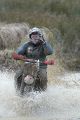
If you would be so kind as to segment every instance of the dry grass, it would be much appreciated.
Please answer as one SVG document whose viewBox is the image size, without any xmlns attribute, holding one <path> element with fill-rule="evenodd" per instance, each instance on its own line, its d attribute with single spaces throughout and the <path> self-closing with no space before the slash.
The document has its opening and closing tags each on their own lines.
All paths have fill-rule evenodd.
<svg viewBox="0 0 80 120">
<path fill-rule="evenodd" d="M 64 74 L 65 70 L 60 64 L 58 60 L 56 58 L 55 64 L 50 66 L 48 66 L 48 80 L 50 84 L 55 84 L 53 85 L 57 84 L 57 85 L 61 84 L 61 81 L 58 80 L 57 77 L 58 76 L 62 74 Z"/>
<path fill-rule="evenodd" d="M 6 49 L 6 48 L 10 49 L 11 47 L 11 49 L 15 48 L 19 45 L 21 41 L 25 36 L 28 32 L 29 28 L 29 26 L 28 25 L 24 23 L 19 23 L 21 24 L 18 23 L 14 23 L 16 24 L 5 24 L 1 26 L 0 27 L 0 49 Z"/>
<path fill-rule="evenodd" d="M 11 50 L 5 49 L 6 50 L 1 50 L 0 53 L 0 70 L 5 70 L 5 69 L 13 71 L 12 70 L 14 71 L 20 67 L 21 67 L 21 66 L 20 62 L 15 60 L 12 58 L 12 54 L 14 51 L 15 50 Z"/>
<path fill-rule="evenodd" d="M 80 68 L 79 63 L 80 65 L 80 52 L 78 52 L 79 50 L 79 46 L 80 48 L 79 43 L 80 43 L 78 38 L 78 40 L 75 40 L 72 42 L 74 43 L 76 42 L 74 41 L 79 41 L 75 43 L 74 45 L 74 50 L 72 46 L 72 49 L 69 49 L 69 46 L 71 47 L 72 44 L 70 42 L 70 45 L 67 46 L 65 42 L 63 42 L 60 32 L 57 28 L 51 29 L 51 30 L 46 27 L 42 26 L 41 25 L 41 29 L 43 32 L 45 39 L 49 40 L 49 41 L 53 47 L 54 49 L 54 54 L 57 58 L 55 59 L 60 59 L 61 63 L 66 68 L 68 68 L 72 70 L 78 69 Z M 7 48 L 8 49 L 9 49 L 13 51 L 14 50 L 21 44 L 22 44 L 27 41 L 27 37 L 29 36 L 27 36 L 30 26 L 28 24 L 24 23 L 16 23 L 10 24 L 0 23 L 0 49 L 5 51 L 1 52 L 3 51 L 0 51 L 0 61 L 1 59 L 0 63 L 5 63 L 2 61 L 6 61 L 3 59 L 5 58 L 5 54 L 4 54 Z M 66 50 L 64 50 L 65 48 L 68 52 L 68 53 L 64 51 Z M 8 60 L 8 55 L 7 57 L 7 62 Z M 67 44 L 69 44 L 68 42 Z M 76 44 L 78 43 L 78 45 Z M 76 61 L 73 61 L 74 60 Z"/>
<path fill-rule="evenodd" d="M 1 48 L 0 53 L 0 65 L 3 66 L 10 68 L 16 68 L 14 67 L 18 66 L 18 62 L 17 64 L 16 61 L 12 59 L 12 52 L 16 50 L 19 45 L 22 44 L 27 41 L 28 37 L 29 25 L 25 24 L 26 23 L 22 23 L 18 24 L 20 23 L 7 24 L 3 23 L 2 25 L 1 23 L 0 36 L 0 50 Z M 53 35 L 51 31 L 47 28 L 46 27 L 42 27 L 41 29 L 43 32 L 45 40 L 46 39 L 50 39 L 50 42 L 53 38 Z"/>
</svg>

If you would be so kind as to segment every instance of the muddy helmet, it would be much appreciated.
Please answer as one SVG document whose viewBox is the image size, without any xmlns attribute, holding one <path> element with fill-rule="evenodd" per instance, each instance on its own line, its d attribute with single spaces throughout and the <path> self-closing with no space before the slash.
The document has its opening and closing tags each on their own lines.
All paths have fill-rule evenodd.
<svg viewBox="0 0 80 120">
<path fill-rule="evenodd" d="M 35 27 L 31 29 L 30 28 L 29 34 L 29 38 L 31 38 L 31 35 L 34 34 L 39 34 L 37 35 L 42 36 L 42 33 L 40 29 L 36 27 Z"/>
</svg>

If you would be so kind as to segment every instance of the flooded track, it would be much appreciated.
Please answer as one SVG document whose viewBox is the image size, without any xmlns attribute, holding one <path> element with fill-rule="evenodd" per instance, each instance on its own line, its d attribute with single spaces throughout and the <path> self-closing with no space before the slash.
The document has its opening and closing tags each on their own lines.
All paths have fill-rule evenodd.
<svg viewBox="0 0 80 120">
<path fill-rule="evenodd" d="M 29 95 L 22 98 L 16 95 L 14 87 L 14 73 L 4 72 L 0 72 L 0 120 L 37 120 L 80 120 L 80 73 L 65 73 L 64 75 L 57 77 L 57 78 L 60 83 L 61 80 L 61 84 L 60 85 L 58 84 L 52 85 L 54 84 L 48 84 L 48 88 L 46 92 L 38 93 L 33 92 Z"/>
</svg>

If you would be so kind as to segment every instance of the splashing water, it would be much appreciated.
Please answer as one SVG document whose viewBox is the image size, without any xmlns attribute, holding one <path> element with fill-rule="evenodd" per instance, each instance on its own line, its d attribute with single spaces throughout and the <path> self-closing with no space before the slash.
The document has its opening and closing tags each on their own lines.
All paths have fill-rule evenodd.
<svg viewBox="0 0 80 120">
<path fill-rule="evenodd" d="M 62 85 L 61 86 L 55 85 L 48 85 L 48 88 L 46 92 L 38 93 L 33 92 L 28 96 L 26 96 L 22 98 L 16 95 L 14 85 L 14 73 L 4 72 L 0 72 L 0 117 L 21 117 L 19 116 L 33 117 L 46 118 L 46 119 L 50 118 L 55 119 L 64 120 L 66 117 L 66 120 L 70 119 L 74 120 L 72 119 L 78 120 L 80 117 L 80 90 L 79 86 L 74 88 L 67 88 Z M 61 79 L 67 81 L 68 79 L 72 81 L 74 80 L 69 78 L 73 78 L 69 76 L 71 75 L 75 80 L 75 75 L 78 82 L 80 79 L 80 73 L 74 74 L 67 74 L 63 76 L 61 76 Z"/>
</svg>

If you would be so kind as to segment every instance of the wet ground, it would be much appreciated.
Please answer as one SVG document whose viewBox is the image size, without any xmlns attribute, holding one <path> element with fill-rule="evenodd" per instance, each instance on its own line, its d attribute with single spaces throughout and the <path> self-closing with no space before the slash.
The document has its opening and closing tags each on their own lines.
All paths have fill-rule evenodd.
<svg viewBox="0 0 80 120">
<path fill-rule="evenodd" d="M 32 93 L 28 95 L 23 98 L 20 97 L 16 95 L 14 85 L 14 72 L 9 72 L 5 71 L 7 72 L 0 72 L 0 120 L 80 120 L 80 73 L 74 72 L 72 73 L 68 72 L 60 76 L 57 76 L 57 82 L 62 84 L 54 84 L 50 83 L 48 84 L 48 88 L 46 92 L 38 93 L 32 92 Z"/>
</svg>

